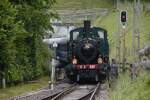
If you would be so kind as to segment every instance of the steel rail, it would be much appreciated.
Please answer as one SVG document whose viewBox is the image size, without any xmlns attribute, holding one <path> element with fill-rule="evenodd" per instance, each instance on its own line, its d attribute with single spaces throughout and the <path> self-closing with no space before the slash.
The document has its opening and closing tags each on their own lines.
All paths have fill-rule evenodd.
<svg viewBox="0 0 150 100">
<path fill-rule="evenodd" d="M 70 95 L 70 93 L 74 93 L 76 91 L 77 92 L 79 88 L 78 88 L 76 84 L 73 85 L 63 91 L 61 91 L 61 92 L 56 94 L 52 97 L 51 97 L 48 99 L 43 99 L 46 100 L 61 100 L 62 98 L 66 98 L 67 95 Z M 96 88 L 91 89 L 88 93 L 84 94 L 83 95 L 81 91 L 81 96 L 78 98 L 75 99 L 80 100 L 96 100 L 96 97 L 99 92 L 100 85 L 100 81 L 95 87 Z"/>
<path fill-rule="evenodd" d="M 53 94 L 46 98 L 41 99 L 44 100 L 51 100 L 63 92 L 66 91 L 75 85 L 74 83 L 73 85 L 72 85 L 68 87 L 66 87 L 66 89 L 60 91 Z"/>
<path fill-rule="evenodd" d="M 98 93 L 100 86 L 100 82 L 99 82 L 96 87 L 90 98 L 90 100 L 96 100 L 96 96 Z"/>
<path fill-rule="evenodd" d="M 59 100 L 59 99 L 67 94 L 72 91 L 76 88 L 76 84 L 73 84 L 72 86 L 66 89 L 55 96 L 50 100 Z"/>
<path fill-rule="evenodd" d="M 91 100 L 95 100 L 95 96 L 98 92 L 100 86 L 100 82 L 99 82 L 96 87 L 92 90 L 86 95 L 82 97 L 79 99 L 77 100 L 88 100 L 88 99 Z M 90 98 L 91 99 L 89 99 L 89 98 Z"/>
<path fill-rule="evenodd" d="M 78 99 L 79 100 L 88 100 L 91 96 L 94 91 L 93 89 L 92 91 L 91 91 L 87 94 Z"/>
</svg>

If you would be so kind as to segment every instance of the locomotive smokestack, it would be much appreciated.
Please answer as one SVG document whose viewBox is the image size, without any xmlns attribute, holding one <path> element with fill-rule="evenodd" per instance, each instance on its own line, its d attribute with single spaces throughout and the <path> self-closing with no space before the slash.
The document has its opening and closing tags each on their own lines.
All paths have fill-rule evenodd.
<svg viewBox="0 0 150 100">
<path fill-rule="evenodd" d="M 84 25 L 85 37 L 87 37 L 90 30 L 91 24 L 90 20 L 85 20 L 84 23 Z"/>
<path fill-rule="evenodd" d="M 90 29 L 91 25 L 91 24 L 90 20 L 85 20 L 84 22 L 84 26 L 85 30 L 88 29 Z"/>
</svg>

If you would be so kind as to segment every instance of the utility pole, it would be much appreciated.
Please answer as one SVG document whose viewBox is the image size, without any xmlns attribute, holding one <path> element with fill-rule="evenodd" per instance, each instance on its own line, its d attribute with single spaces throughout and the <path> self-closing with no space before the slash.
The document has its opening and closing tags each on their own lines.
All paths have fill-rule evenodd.
<svg viewBox="0 0 150 100">
<path fill-rule="evenodd" d="M 138 2 L 137 6 L 139 7 L 137 9 L 138 13 L 137 11 L 138 17 L 137 15 L 138 19 L 138 27 L 137 31 L 138 37 L 138 50 L 140 50 L 140 0 L 138 0 Z"/>
<path fill-rule="evenodd" d="M 137 58 L 136 54 L 137 56 L 137 52 L 140 48 L 140 0 L 134 0 L 133 13 L 134 11 L 133 20 L 133 30 L 132 39 L 133 53 L 134 60 L 138 60 L 135 58 Z"/>
<path fill-rule="evenodd" d="M 121 32 L 120 31 L 121 27 L 119 26 L 121 26 L 120 21 L 120 0 L 116 0 L 118 1 L 116 2 L 117 4 L 116 3 L 117 9 L 118 14 L 117 19 L 117 41 L 118 39 L 116 49 L 117 49 L 116 52 L 117 50 L 116 54 L 117 52 L 116 57 L 117 58 L 119 58 L 117 60 L 120 64 L 121 60 Z"/>
</svg>

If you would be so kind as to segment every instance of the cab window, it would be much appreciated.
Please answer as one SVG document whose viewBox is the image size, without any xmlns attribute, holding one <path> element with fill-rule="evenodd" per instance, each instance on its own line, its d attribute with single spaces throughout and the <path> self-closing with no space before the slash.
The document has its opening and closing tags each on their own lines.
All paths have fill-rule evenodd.
<svg viewBox="0 0 150 100">
<path fill-rule="evenodd" d="M 100 38 L 104 38 L 104 32 L 100 31 L 98 31 L 98 34 Z"/>
<path fill-rule="evenodd" d="M 79 35 L 79 32 L 74 32 L 73 35 L 73 40 L 76 40 Z"/>
</svg>

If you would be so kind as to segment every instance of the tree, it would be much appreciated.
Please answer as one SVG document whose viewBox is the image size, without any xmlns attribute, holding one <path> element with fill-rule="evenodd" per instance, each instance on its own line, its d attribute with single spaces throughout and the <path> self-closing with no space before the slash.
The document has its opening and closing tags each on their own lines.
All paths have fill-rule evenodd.
<svg viewBox="0 0 150 100">
<path fill-rule="evenodd" d="M 35 76 L 35 77 L 41 74 L 42 74 L 42 70 L 41 70 L 45 62 L 45 58 L 47 57 L 42 55 L 46 55 L 49 53 L 45 54 L 42 50 L 46 50 L 40 48 L 44 48 L 44 44 L 42 42 L 42 37 L 44 36 L 45 30 L 52 30 L 52 29 L 51 25 L 50 20 L 57 17 L 57 15 L 51 12 L 50 11 L 51 8 L 53 3 L 56 1 L 52 0 L 35 0 L 33 1 L 29 0 L 23 1 L 25 0 L 18 0 L 18 2 L 16 2 L 17 0 L 14 2 L 12 2 L 16 5 L 19 12 L 17 16 L 17 20 L 19 20 L 23 22 L 24 23 L 24 27 L 30 35 L 25 38 L 27 40 L 26 42 L 29 47 L 28 50 L 28 55 L 29 62 L 33 70 L 33 76 Z"/>
<path fill-rule="evenodd" d="M 11 5 L 11 3 L 7 0 L 1 0 L 0 3 L 0 20 L 1 18 L 0 23 L 0 72 L 1 76 L 6 77 L 6 73 L 10 67 L 16 66 L 15 60 L 16 58 L 16 50 L 15 46 L 14 41 L 16 38 L 16 34 L 20 34 L 25 33 L 25 31 L 23 27 L 23 26 L 20 21 L 16 21 L 15 18 L 16 14 L 17 16 L 17 11 L 13 5 Z"/>
<path fill-rule="evenodd" d="M 43 74 L 43 66 L 45 66 L 45 61 L 50 58 L 50 54 L 47 49 L 47 48 L 42 42 L 42 38 L 45 34 L 45 30 L 52 30 L 50 20 L 57 17 L 57 14 L 54 13 L 50 10 L 54 2 L 56 1 L 52 0 L 0 0 L 0 52 L 0 72 L 4 77 L 4 73 L 8 83 L 12 83 L 29 80 L 33 79 L 42 74 Z"/>
</svg>

